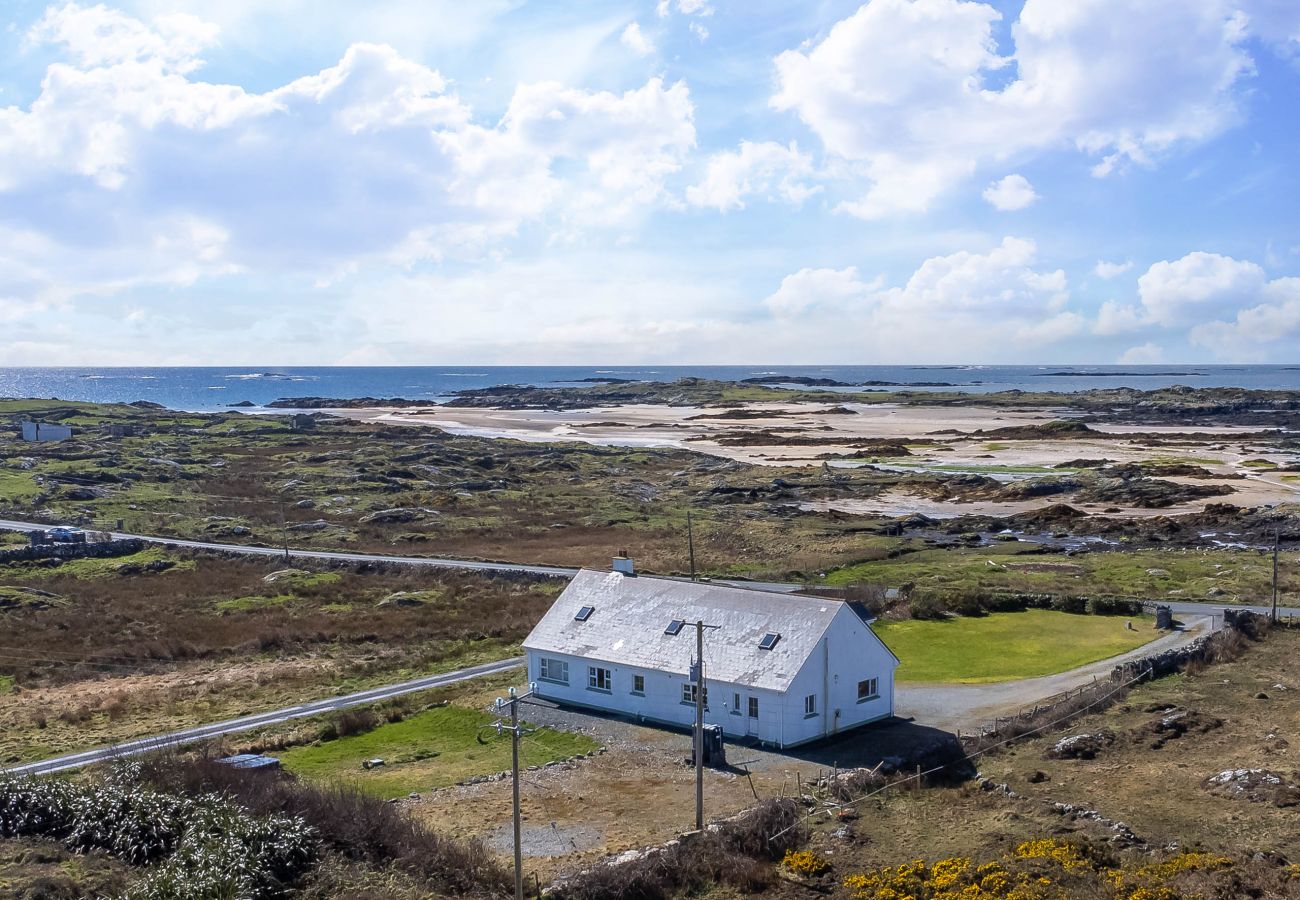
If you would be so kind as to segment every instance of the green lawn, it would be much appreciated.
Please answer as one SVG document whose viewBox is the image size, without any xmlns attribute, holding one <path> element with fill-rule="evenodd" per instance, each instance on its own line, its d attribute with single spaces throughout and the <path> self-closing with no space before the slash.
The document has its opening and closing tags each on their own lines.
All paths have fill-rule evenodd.
<svg viewBox="0 0 1300 900">
<path fill-rule="evenodd" d="M 367 733 L 296 748 L 278 754 L 284 767 L 295 774 L 314 779 L 345 779 L 385 798 L 447 786 L 474 775 L 486 775 L 509 769 L 511 761 L 509 734 L 499 736 L 489 727 L 496 719 L 480 711 L 452 706 L 429 709 L 396 723 L 385 724 Z M 585 735 L 542 728 L 526 736 L 521 743 L 521 765 L 537 765 L 591 751 L 599 745 Z M 373 758 L 385 758 L 384 766 L 367 772 L 362 767 L 363 761 Z"/>
<path fill-rule="evenodd" d="M 946 683 L 985 683 L 1053 674 L 1123 653 L 1157 637 L 1151 617 L 1093 616 L 1042 610 L 1029 610 L 1024 612 L 998 613 L 976 618 L 962 617 L 939 621 L 921 620 L 878 622 L 872 628 L 902 661 L 895 675 L 898 681 Z M 1128 621 L 1133 621 L 1134 631 L 1126 630 Z"/>
</svg>

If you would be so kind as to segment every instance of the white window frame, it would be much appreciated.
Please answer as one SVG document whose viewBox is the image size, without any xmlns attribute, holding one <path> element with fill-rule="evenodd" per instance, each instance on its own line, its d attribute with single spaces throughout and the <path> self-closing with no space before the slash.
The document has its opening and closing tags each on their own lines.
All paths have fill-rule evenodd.
<svg viewBox="0 0 1300 900">
<path fill-rule="evenodd" d="M 750 696 L 748 699 L 748 718 L 759 719 L 759 698 L 755 696 Z"/>
<path fill-rule="evenodd" d="M 692 682 L 687 682 L 682 685 L 682 698 L 681 702 L 686 705 L 696 706 L 696 684 Z M 709 704 L 707 686 L 705 686 L 703 695 L 705 709 L 709 709 Z"/>
<path fill-rule="evenodd" d="M 733 708 L 730 710 L 730 714 L 738 716 L 742 714 L 741 705 L 741 696 L 739 693 L 733 692 Z"/>
<path fill-rule="evenodd" d="M 809 694 L 804 699 L 804 718 L 813 718 L 818 715 L 817 706 L 817 694 Z"/>
<path fill-rule="evenodd" d="M 632 688 L 630 692 L 635 695 L 641 696 L 645 696 L 645 676 L 640 674 L 634 674 L 632 677 Z"/>
<path fill-rule="evenodd" d="M 880 695 L 879 690 L 879 677 L 871 677 L 859 681 L 857 687 L 858 697 L 857 702 L 861 703 L 879 699 Z M 864 693 L 864 686 L 867 691 Z"/>
<path fill-rule="evenodd" d="M 588 667 L 588 690 L 605 693 L 610 693 L 612 689 L 612 670 L 608 668 L 593 665 Z"/>
<path fill-rule="evenodd" d="M 567 661 L 552 658 L 540 657 L 539 662 L 538 680 L 564 685 L 569 685 L 568 665 Z M 555 667 L 559 667 L 558 673 L 552 671 Z"/>
</svg>

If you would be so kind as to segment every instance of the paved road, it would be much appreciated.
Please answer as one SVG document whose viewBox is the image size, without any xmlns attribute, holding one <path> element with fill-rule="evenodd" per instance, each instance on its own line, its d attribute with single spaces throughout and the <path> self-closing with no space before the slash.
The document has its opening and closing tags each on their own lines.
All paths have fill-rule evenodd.
<svg viewBox="0 0 1300 900">
<path fill-rule="evenodd" d="M 571 578 L 577 574 L 578 568 L 495 562 L 439 557 L 405 556 L 302 549 L 291 549 L 290 558 L 316 559 L 333 561 L 390 563 L 498 573 L 515 573 L 554 577 Z M 201 541 L 117 532 L 108 532 L 114 539 L 136 539 L 155 544 L 218 552 L 277 558 L 283 558 L 286 552 L 281 548 Z M 787 593 L 799 590 L 805 586 L 801 584 L 718 579 L 718 583 L 746 587 L 759 590 Z M 10 520 L 0 520 L 0 530 L 29 532 L 49 528 L 49 524 Z"/>
<path fill-rule="evenodd" d="M 117 756 L 132 755 L 349 707 L 515 668 L 524 661 L 515 658 L 375 689 L 82 752 L 15 767 L 12 771 L 45 774 L 72 769 Z M 897 688 L 897 708 L 901 715 L 912 715 L 925 724 L 943 728 L 970 727 L 973 723 L 986 721 L 1088 681 L 1107 671 L 1125 657 L 1119 657 L 1061 674 L 1038 679 L 988 685 L 925 686 L 901 685 Z M 455 559 L 307 550 L 294 550 L 293 557 L 354 562 L 382 562 L 492 572 L 511 572 L 571 578 L 577 569 Z M 1203 603 L 1171 602 L 1175 615 L 1201 618 L 1185 632 L 1159 639 L 1129 654 L 1140 655 L 1189 640 L 1205 630 L 1222 627 L 1222 612 Z M 120 533 L 112 533 L 116 538 L 135 538 L 152 543 L 211 551 L 275 557 L 284 555 L 281 549 Z M 728 583 L 784 593 L 800 589 L 800 584 L 733 581 Z M 28 531 L 49 527 L 40 523 L 0 520 L 0 529 Z M 1278 609 L 1284 615 L 1300 615 L 1300 608 L 1286 607 Z M 1268 613 L 1266 606 L 1233 607 Z"/>
<path fill-rule="evenodd" d="M 44 775 L 77 768 L 115 758 L 137 755 L 169 747 L 175 747 L 223 735 L 247 731 L 290 720 L 339 710 L 353 706 L 378 702 L 389 698 L 511 670 L 523 665 L 524 658 L 510 658 L 450 672 L 272 711 L 70 754 L 8 768 L 4 771 L 21 774 Z"/>
<path fill-rule="evenodd" d="M 571 578 L 578 572 L 575 568 L 504 563 L 446 558 L 439 558 L 293 549 L 289 552 L 292 557 L 352 562 L 391 562 L 414 565 L 482 571 L 519 573 Z M 283 558 L 283 548 L 264 547 L 112 532 L 112 538 L 135 539 L 157 544 L 220 552 Z M 0 520 L 0 530 L 21 531 L 25 532 L 50 528 L 48 524 L 9 520 Z"/>
</svg>

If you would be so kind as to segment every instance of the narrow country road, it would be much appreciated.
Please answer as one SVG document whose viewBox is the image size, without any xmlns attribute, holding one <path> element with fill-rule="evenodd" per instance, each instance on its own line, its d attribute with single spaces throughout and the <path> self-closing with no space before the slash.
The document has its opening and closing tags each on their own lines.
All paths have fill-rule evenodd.
<svg viewBox="0 0 1300 900">
<path fill-rule="evenodd" d="M 896 707 L 899 714 L 940 729 L 972 728 L 1097 678 L 1125 659 L 1183 644 L 1206 632 L 1222 627 L 1223 609 L 1195 602 L 1169 602 L 1176 616 L 1188 617 L 1185 630 L 1156 640 L 1129 653 L 1063 673 L 1038 678 L 981 685 L 941 685 L 899 684 L 896 689 Z M 325 713 L 517 668 L 523 664 L 523 658 L 513 658 L 304 704 L 11 767 L 4 771 L 33 774 L 51 774 L 122 756 L 128 756 L 253 729 L 293 719 Z M 573 568 L 454 559 L 312 550 L 292 550 L 291 557 L 352 562 L 380 562 L 488 572 L 519 573 L 568 578 L 579 570 Z M 113 538 L 134 538 L 155 544 L 218 552 L 282 558 L 282 549 L 112 532 Z M 721 583 L 777 592 L 793 592 L 805 585 L 784 583 L 717 580 Z M 46 524 L 0 519 L 0 530 L 30 531 L 50 527 Z M 1234 605 L 1230 608 L 1267 614 L 1270 607 Z M 1300 607 L 1279 607 L 1281 615 L 1300 616 Z"/>
<path fill-rule="evenodd" d="M 373 703 L 405 694 L 451 684 L 515 669 L 523 664 L 523 658 L 511 658 L 386 686 L 307 703 L 274 711 L 252 715 L 85 751 L 68 754 L 36 762 L 13 766 L 1 771 L 15 774 L 46 775 L 77 768 L 111 759 L 131 756 L 229 734 L 242 732 L 290 720 L 339 710 L 358 705 Z"/>
<path fill-rule="evenodd" d="M 571 578 L 578 570 L 574 568 L 490 562 L 484 561 L 425 557 L 291 549 L 289 553 L 290 560 L 295 557 L 350 562 L 387 562 L 445 568 L 491 572 L 505 572 Z M 114 539 L 136 539 L 156 544 L 219 552 L 283 558 L 286 552 L 281 548 L 252 546 L 113 532 L 109 532 Z M 29 532 L 52 527 L 47 524 L 8 520 L 0 520 L 0 530 Z"/>
</svg>

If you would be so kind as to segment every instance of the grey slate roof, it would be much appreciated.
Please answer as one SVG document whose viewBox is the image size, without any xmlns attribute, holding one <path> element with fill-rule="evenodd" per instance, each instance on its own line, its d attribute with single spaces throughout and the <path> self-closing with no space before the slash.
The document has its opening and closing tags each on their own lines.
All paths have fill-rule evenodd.
<svg viewBox="0 0 1300 900">
<path fill-rule="evenodd" d="M 845 604 L 840 601 L 618 573 L 581 570 L 526 639 L 523 648 L 687 675 L 696 644 L 695 621 L 722 626 L 705 633 L 705 679 L 784 692 L 807 660 L 836 615 Z M 780 634 L 780 639 L 772 650 L 759 649 L 759 642 L 768 631 Z M 674 637 L 663 632 L 674 618 L 689 623 Z M 575 621 L 575 614 L 585 605 L 595 609 L 585 622 Z"/>
</svg>

